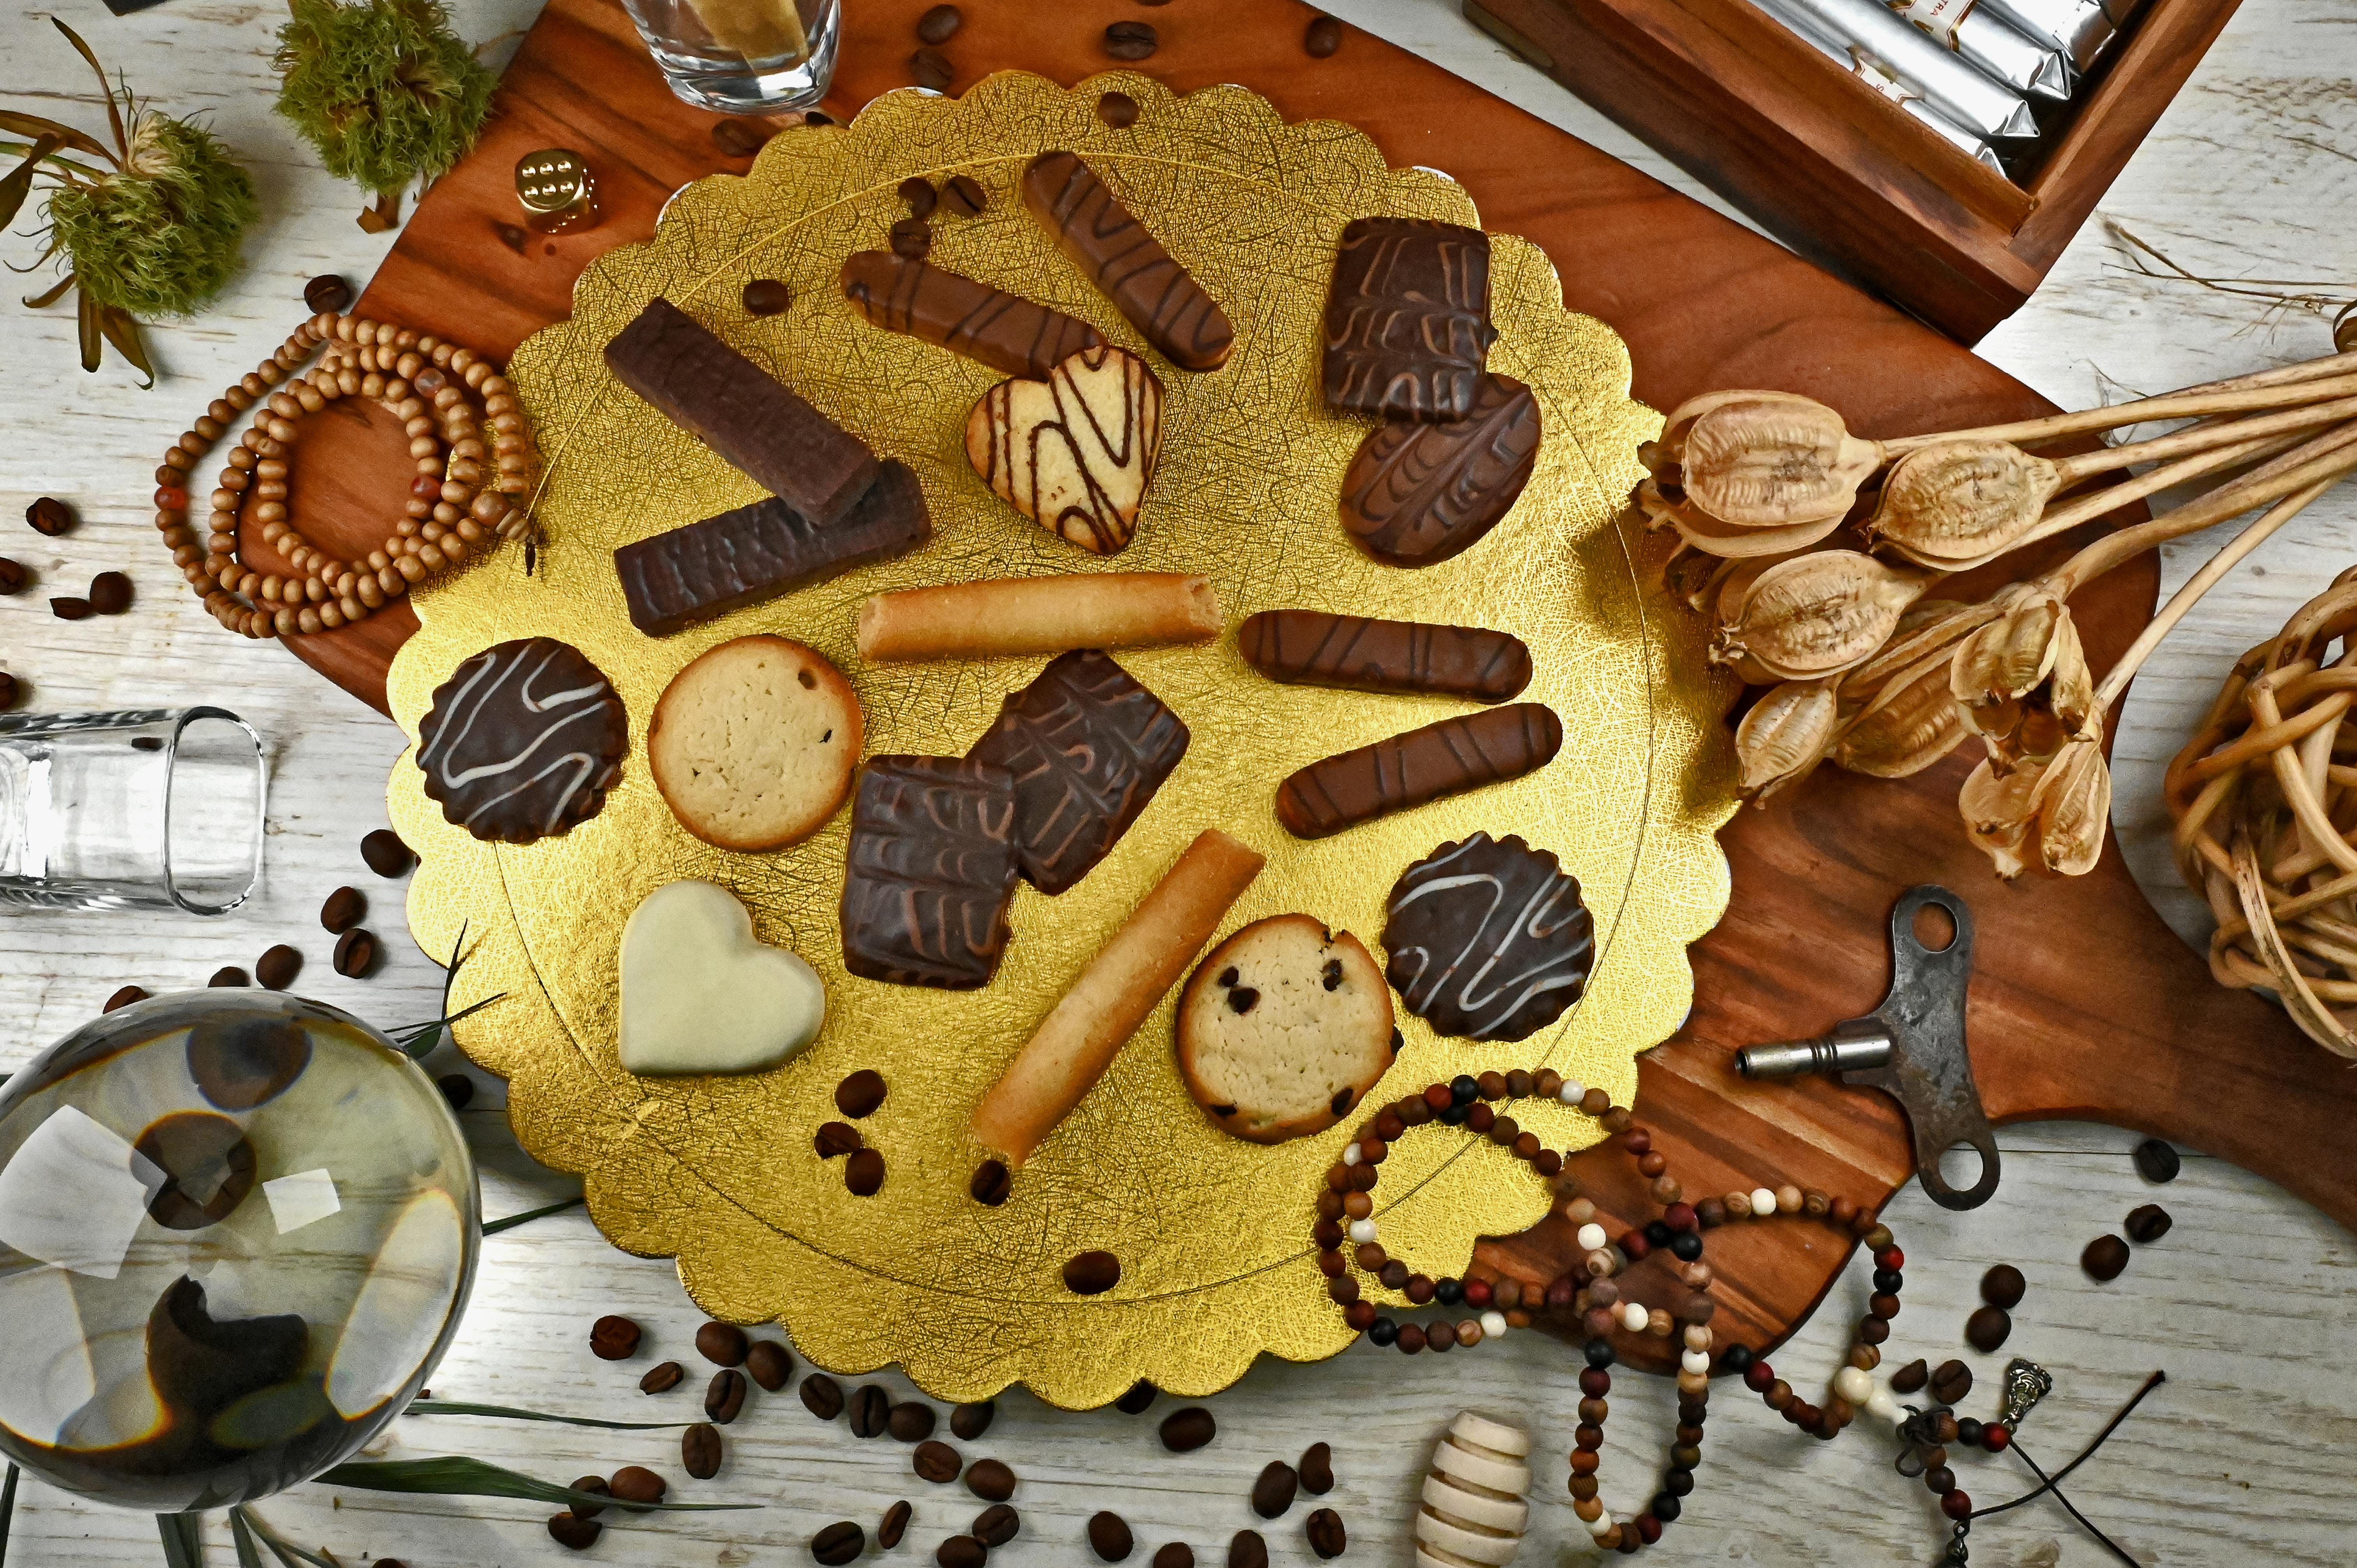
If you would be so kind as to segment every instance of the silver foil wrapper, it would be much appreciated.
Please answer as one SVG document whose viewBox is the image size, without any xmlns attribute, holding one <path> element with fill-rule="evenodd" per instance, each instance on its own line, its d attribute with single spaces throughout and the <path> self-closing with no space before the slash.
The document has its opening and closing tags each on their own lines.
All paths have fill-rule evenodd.
<svg viewBox="0 0 2357 1568">
<path fill-rule="evenodd" d="M 2000 83 L 1886 8 L 1880 0 L 1780 0 L 1770 15 L 1803 15 L 1815 28 L 1922 96 L 1933 108 L 1965 129 L 1988 137 L 2035 137 L 2040 132 L 2027 102 L 2018 92 Z"/>
<path fill-rule="evenodd" d="M 2061 49 L 2076 70 L 2085 70 L 2139 8 L 2144 0 L 1984 0 L 1984 4 L 2020 28 L 2028 37 Z"/>
<path fill-rule="evenodd" d="M 1902 111 L 1978 162 L 2002 176 L 2005 172 L 1996 152 L 1984 137 L 1953 121 L 1868 61 L 1861 60 L 1852 48 L 1832 37 L 1790 0 L 1755 0 L 1760 8 L 1842 68 L 1857 75 L 1899 104 Z"/>
<path fill-rule="evenodd" d="M 1953 30 L 1953 48 L 1964 59 L 2017 91 L 2059 101 L 2070 100 L 2076 83 L 2076 72 L 2061 48 L 2032 40 L 1986 6 L 1975 5 Z"/>
</svg>

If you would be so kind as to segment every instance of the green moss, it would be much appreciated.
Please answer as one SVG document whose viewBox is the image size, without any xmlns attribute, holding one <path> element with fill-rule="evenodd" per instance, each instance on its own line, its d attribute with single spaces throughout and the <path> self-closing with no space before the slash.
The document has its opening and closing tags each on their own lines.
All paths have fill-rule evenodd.
<svg viewBox="0 0 2357 1568">
<path fill-rule="evenodd" d="M 332 0 L 290 0 L 291 20 L 279 31 L 275 64 L 284 75 L 275 110 L 317 149 L 328 172 L 378 194 L 396 193 L 418 177 L 431 178 L 447 171 L 473 145 L 486 118 L 495 79 L 450 28 L 447 10 L 435 0 L 364 0 L 347 5 Z"/>
<path fill-rule="evenodd" d="M 241 232 L 259 215 L 252 182 L 221 141 L 200 127 L 152 112 L 139 116 L 132 140 L 129 171 L 60 186 L 44 199 L 54 237 L 70 257 L 80 287 L 100 305 L 118 306 L 138 318 L 188 315 L 210 298 L 237 267 Z"/>
</svg>

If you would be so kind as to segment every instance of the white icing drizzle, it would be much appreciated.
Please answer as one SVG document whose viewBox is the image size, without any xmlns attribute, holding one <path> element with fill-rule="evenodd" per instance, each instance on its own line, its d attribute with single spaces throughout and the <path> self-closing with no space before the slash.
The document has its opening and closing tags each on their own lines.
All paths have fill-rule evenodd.
<svg viewBox="0 0 2357 1568">
<path fill-rule="evenodd" d="M 609 768 L 598 744 L 610 686 L 602 677 L 587 684 L 550 692 L 537 691 L 535 683 L 553 663 L 574 650 L 552 639 L 530 639 L 494 646 L 473 657 L 459 688 L 435 706 L 441 718 L 434 736 L 419 749 L 418 765 L 452 797 L 480 780 L 513 776 L 505 786 L 473 806 L 458 822 L 469 829 L 494 808 L 551 779 L 571 774 L 554 792 L 538 830 L 543 835 L 555 832 L 581 791 L 603 784 Z M 467 741 L 491 706 L 512 683 L 515 703 L 525 714 L 548 718 L 545 726 L 526 736 L 522 750 L 470 766 L 462 761 Z M 589 732 L 563 733 L 586 724 Z M 563 749 L 576 739 L 583 748 Z"/>
<path fill-rule="evenodd" d="M 1492 873 L 1448 871 L 1448 866 L 1492 843 L 1486 832 L 1479 833 L 1410 871 L 1415 885 L 1393 899 L 1389 912 L 1394 917 L 1419 900 L 1467 889 L 1486 889 L 1487 906 L 1478 922 L 1469 922 L 1464 945 L 1444 962 L 1437 962 L 1432 949 L 1420 945 L 1392 950 L 1392 961 L 1407 979 L 1400 988 L 1411 1009 L 1425 1018 L 1436 996 L 1451 1004 L 1473 1021 L 1466 1035 L 1476 1039 L 1493 1038 L 1522 1010 L 1552 992 L 1580 989 L 1587 976 L 1592 938 L 1565 950 L 1546 946 L 1558 930 L 1583 912 L 1575 880 L 1558 871 L 1507 918 L 1502 932 L 1492 937 L 1508 894 L 1504 880 Z M 1523 942 L 1539 945 L 1539 951 L 1517 950 Z M 1491 944 L 1487 953 L 1477 953 L 1487 937 Z"/>
</svg>

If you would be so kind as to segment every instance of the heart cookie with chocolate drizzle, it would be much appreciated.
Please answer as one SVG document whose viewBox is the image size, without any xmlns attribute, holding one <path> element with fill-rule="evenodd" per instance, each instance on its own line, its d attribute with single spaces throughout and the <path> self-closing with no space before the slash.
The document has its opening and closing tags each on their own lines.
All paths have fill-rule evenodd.
<svg viewBox="0 0 2357 1568">
<path fill-rule="evenodd" d="M 970 465 L 1004 500 L 1070 542 L 1103 556 L 1116 553 L 1130 542 L 1158 452 L 1163 388 L 1143 360 L 1114 346 L 1100 345 L 1080 350 L 1060 362 L 1045 381 L 1016 378 L 995 385 L 973 409 L 966 428 L 966 452 Z"/>
</svg>

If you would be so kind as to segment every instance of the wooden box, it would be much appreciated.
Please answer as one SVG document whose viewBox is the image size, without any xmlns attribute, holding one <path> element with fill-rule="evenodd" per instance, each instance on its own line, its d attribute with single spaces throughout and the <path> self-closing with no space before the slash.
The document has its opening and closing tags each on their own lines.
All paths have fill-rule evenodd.
<svg viewBox="0 0 2357 1568">
<path fill-rule="evenodd" d="M 1747 0 L 1461 0 L 1468 17 L 1668 156 L 1803 254 L 1882 295 L 1961 341 L 1973 343 L 2020 306 L 2035 289 L 2232 15 L 2239 0 L 2148 0 L 2093 67 L 2060 122 L 2040 137 L 2017 185 L 1955 148 Z"/>
</svg>

